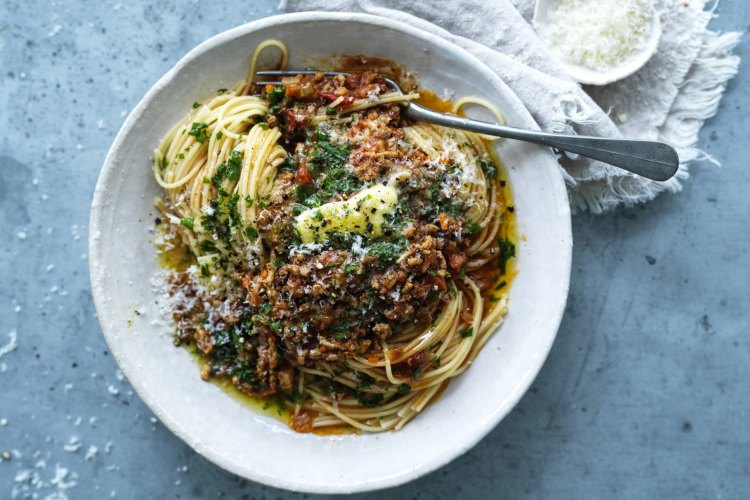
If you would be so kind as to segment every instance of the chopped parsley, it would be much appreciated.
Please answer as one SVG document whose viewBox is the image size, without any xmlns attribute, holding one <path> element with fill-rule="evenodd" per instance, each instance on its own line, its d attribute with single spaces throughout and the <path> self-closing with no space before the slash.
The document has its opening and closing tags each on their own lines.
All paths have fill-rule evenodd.
<svg viewBox="0 0 750 500">
<path fill-rule="evenodd" d="M 185 227 L 191 230 L 191 231 L 194 230 L 194 219 L 192 218 L 183 218 L 180 220 L 180 224 Z"/>
<path fill-rule="evenodd" d="M 283 324 L 281 320 L 274 320 L 269 323 L 269 326 L 277 333 L 281 333 L 283 329 Z"/>
<path fill-rule="evenodd" d="M 500 251 L 498 259 L 499 268 L 501 274 L 505 274 L 507 270 L 507 264 L 510 259 L 516 257 L 516 250 L 515 246 L 509 239 L 505 238 L 501 238 L 499 241 L 499 245 Z"/>
<path fill-rule="evenodd" d="M 280 86 L 277 86 L 267 93 L 267 97 L 269 101 L 273 104 L 277 104 L 284 98 L 285 94 L 284 88 Z"/>
<path fill-rule="evenodd" d="M 199 247 L 203 250 L 209 252 L 217 252 L 217 247 L 215 241 L 220 241 L 227 245 L 231 243 L 235 231 L 242 231 L 242 223 L 237 206 L 240 199 L 239 193 L 231 195 L 222 189 L 219 189 L 218 197 L 210 201 L 208 206 L 200 218 L 202 228 L 214 237 L 214 241 L 209 240 L 204 240 L 199 243 Z"/>
<path fill-rule="evenodd" d="M 393 242 L 378 242 L 371 245 L 367 248 L 367 253 L 379 259 L 383 263 L 389 263 L 397 260 L 406 249 L 408 242 L 405 237 Z"/>
<path fill-rule="evenodd" d="M 472 336 L 473 334 L 473 327 L 470 327 L 459 330 L 459 335 L 463 338 L 467 338 Z"/>
<path fill-rule="evenodd" d="M 196 141 L 202 144 L 205 143 L 208 138 L 207 131 L 208 126 L 206 123 L 198 122 L 193 122 L 189 135 L 195 137 Z"/>
<path fill-rule="evenodd" d="M 486 178 L 489 179 L 495 179 L 497 176 L 497 168 L 495 164 L 489 161 L 481 160 L 480 165 L 483 171 Z"/>
<path fill-rule="evenodd" d="M 315 193 L 309 195 L 303 202 L 305 205 L 311 208 L 315 208 L 320 207 L 323 203 L 323 202 L 319 195 Z"/>
<path fill-rule="evenodd" d="M 277 167 L 279 172 L 294 172 L 297 170 L 297 166 L 295 162 L 293 157 L 287 156 Z"/>
<path fill-rule="evenodd" d="M 362 391 L 356 391 L 355 395 L 358 402 L 363 405 L 370 408 L 379 406 L 383 403 L 384 395 L 379 393 L 373 394 L 369 394 Z"/>
<path fill-rule="evenodd" d="M 225 179 L 231 181 L 236 181 L 239 177 L 241 171 L 243 156 L 238 150 L 232 150 L 227 161 L 220 164 L 217 168 L 217 172 L 211 180 L 211 181 L 215 188 L 220 188 Z"/>
<path fill-rule="evenodd" d="M 468 227 L 468 234 L 470 235 L 474 235 L 480 232 L 482 229 L 481 225 L 475 222 L 471 222 Z"/>
<path fill-rule="evenodd" d="M 338 194 L 346 195 L 358 190 L 361 186 L 358 178 L 349 172 L 342 166 L 330 166 L 324 171 L 320 185 L 321 190 L 324 196 L 329 197 Z"/>
<path fill-rule="evenodd" d="M 310 204 L 308 204 L 308 199 L 312 197 L 316 197 L 319 199 L 315 193 L 315 189 L 312 187 L 304 184 L 300 184 L 296 186 L 296 197 L 298 202 L 309 206 L 314 205 L 315 200 L 311 200 Z M 319 204 L 316 206 L 320 206 L 320 202 Z"/>
<path fill-rule="evenodd" d="M 348 144 L 338 145 L 330 142 L 329 136 L 324 135 L 325 139 L 317 141 L 312 151 L 312 162 L 322 166 L 324 164 L 330 167 L 334 167 L 343 166 L 348 156 L 352 149 L 352 146 Z"/>
<path fill-rule="evenodd" d="M 258 232 L 253 226 L 249 225 L 244 229 L 243 233 L 247 238 L 252 240 L 257 238 L 258 236 Z"/>
<path fill-rule="evenodd" d="M 445 197 L 441 189 L 441 185 L 445 182 L 445 174 L 440 174 L 434 182 L 423 192 L 427 199 L 417 215 L 424 219 L 437 219 L 440 213 L 444 213 L 449 216 L 455 218 L 464 215 L 461 203 L 450 198 Z"/>
<path fill-rule="evenodd" d="M 257 207 L 260 209 L 264 209 L 267 205 L 267 203 L 270 197 L 269 195 L 264 195 L 266 196 L 260 196 L 257 200 Z"/>
</svg>

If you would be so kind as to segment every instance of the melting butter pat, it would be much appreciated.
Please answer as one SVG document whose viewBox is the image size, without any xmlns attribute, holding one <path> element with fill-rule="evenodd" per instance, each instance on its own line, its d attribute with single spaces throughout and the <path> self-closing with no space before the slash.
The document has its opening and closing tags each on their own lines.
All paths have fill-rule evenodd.
<svg viewBox="0 0 750 500">
<path fill-rule="evenodd" d="M 361 191 L 346 201 L 332 202 L 324 204 L 319 207 L 307 209 L 295 218 L 295 226 L 303 243 L 317 243 L 326 241 L 332 233 L 352 233 L 365 235 L 369 237 L 377 237 L 382 236 L 385 216 L 395 212 L 398 201 L 398 191 L 394 186 L 378 184 Z"/>
</svg>

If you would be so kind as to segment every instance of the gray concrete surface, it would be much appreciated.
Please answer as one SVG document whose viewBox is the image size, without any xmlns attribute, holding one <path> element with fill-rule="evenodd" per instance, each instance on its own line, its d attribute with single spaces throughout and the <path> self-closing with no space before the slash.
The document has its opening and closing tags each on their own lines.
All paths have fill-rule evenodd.
<svg viewBox="0 0 750 500">
<path fill-rule="evenodd" d="M 722 168 L 699 162 L 681 194 L 662 196 L 650 204 L 597 217 L 584 215 L 574 218 L 575 251 L 570 301 L 559 336 L 539 378 L 517 408 L 477 447 L 447 467 L 411 484 L 366 498 L 690 498 L 748 498 L 750 485 L 750 261 L 748 108 L 750 101 L 747 64 L 726 93 L 719 113 L 704 129 L 700 146 L 724 163 Z M 88 282 L 86 246 L 89 204 L 101 162 L 123 119 L 154 81 L 195 44 L 222 30 L 275 12 L 275 1 L 241 2 L 202 1 L 54 2 L 5 0 L 0 5 L 0 188 L 0 347 L 17 331 L 17 349 L 0 357 L 0 452 L 11 458 L 0 462 L 0 498 L 65 492 L 69 498 L 291 498 L 296 496 L 237 478 L 204 460 L 160 425 L 117 373 L 94 314 Z M 719 7 L 715 28 L 748 31 L 750 22 L 750 2 L 726 0 Z M 747 36 L 739 53 L 750 59 Z"/>
</svg>

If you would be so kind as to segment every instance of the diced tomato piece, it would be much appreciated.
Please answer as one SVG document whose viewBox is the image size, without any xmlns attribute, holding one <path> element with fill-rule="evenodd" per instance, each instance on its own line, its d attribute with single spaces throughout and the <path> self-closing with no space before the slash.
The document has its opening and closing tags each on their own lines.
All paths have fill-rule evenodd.
<svg viewBox="0 0 750 500">
<path fill-rule="evenodd" d="M 300 97 L 301 93 L 301 85 L 296 83 L 292 83 L 285 86 L 285 92 L 287 97 L 291 98 L 295 98 Z"/>
<path fill-rule="evenodd" d="M 318 92 L 318 96 L 325 101 L 330 103 L 335 101 L 341 97 L 344 99 L 340 102 L 345 105 L 348 105 L 352 103 L 354 99 L 350 96 L 339 96 L 333 92 Z"/>
<path fill-rule="evenodd" d="M 307 166 L 307 161 L 303 160 L 300 165 L 296 172 L 295 177 L 295 182 L 298 184 L 311 185 L 312 187 L 313 183 L 312 176 Z"/>
<path fill-rule="evenodd" d="M 305 411 L 303 411 L 298 414 L 292 416 L 290 423 L 290 426 L 294 431 L 302 433 L 307 433 L 312 432 L 313 428 L 313 419 L 311 415 Z"/>
<path fill-rule="evenodd" d="M 449 266 L 455 271 L 459 271 L 464 265 L 468 260 L 466 256 L 462 251 L 457 253 L 453 253 L 449 255 Z"/>
</svg>

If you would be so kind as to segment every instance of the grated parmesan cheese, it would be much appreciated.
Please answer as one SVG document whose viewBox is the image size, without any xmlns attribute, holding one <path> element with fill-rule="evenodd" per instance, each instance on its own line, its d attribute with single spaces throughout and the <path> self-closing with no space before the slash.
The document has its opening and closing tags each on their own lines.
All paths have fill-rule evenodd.
<svg viewBox="0 0 750 500">
<path fill-rule="evenodd" d="M 644 48 L 650 35 L 654 15 L 650 0 L 558 0 L 548 11 L 545 22 L 535 24 L 536 31 L 552 50 L 567 62 L 596 70 L 605 70 L 619 65 Z"/>
</svg>

